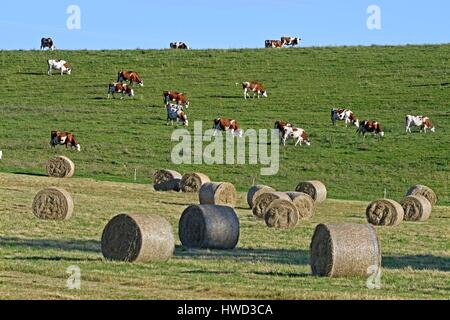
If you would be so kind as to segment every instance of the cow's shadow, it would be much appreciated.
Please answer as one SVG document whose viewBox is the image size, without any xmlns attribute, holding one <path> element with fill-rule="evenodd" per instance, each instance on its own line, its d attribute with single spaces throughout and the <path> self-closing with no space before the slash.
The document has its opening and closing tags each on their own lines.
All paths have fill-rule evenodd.
<svg viewBox="0 0 450 320">
<path fill-rule="evenodd" d="M 47 72 L 19 72 L 16 74 L 21 75 L 26 75 L 41 76 L 48 76 Z"/>
</svg>

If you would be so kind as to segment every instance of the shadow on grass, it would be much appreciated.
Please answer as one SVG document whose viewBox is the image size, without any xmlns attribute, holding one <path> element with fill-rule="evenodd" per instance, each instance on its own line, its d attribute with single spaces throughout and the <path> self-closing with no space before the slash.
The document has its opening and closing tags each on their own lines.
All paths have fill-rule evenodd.
<svg viewBox="0 0 450 320">
<path fill-rule="evenodd" d="M 442 86 L 440 87 L 450 86 L 450 83 L 448 82 L 444 83 L 440 83 L 430 84 L 420 84 L 412 85 L 409 87 L 429 87 Z"/>
<path fill-rule="evenodd" d="M 12 172 L 12 174 L 21 175 L 30 176 L 45 177 L 49 176 L 47 174 L 39 173 L 22 172 Z"/>
<path fill-rule="evenodd" d="M 273 249 L 258 249 L 242 248 L 231 250 L 214 250 L 192 249 L 187 249 L 181 246 L 177 246 L 175 250 L 175 256 L 183 258 L 201 259 L 205 260 L 224 259 L 234 260 L 238 262 L 260 262 L 269 263 L 286 264 L 305 265 L 309 264 L 309 251 L 303 250 Z"/>
<path fill-rule="evenodd" d="M 446 272 L 450 271 L 450 257 L 444 257 L 429 255 L 411 255 L 407 256 L 387 256 L 382 258 L 382 266 L 385 268 L 394 269 L 411 268 L 414 270 L 437 270 Z"/>
<path fill-rule="evenodd" d="M 210 98 L 223 99 L 237 99 L 242 98 L 242 96 L 230 95 L 213 95 L 209 96 Z"/>
<path fill-rule="evenodd" d="M 0 247 L 17 247 L 35 249 L 57 249 L 65 251 L 77 251 L 93 253 L 101 253 L 101 246 L 99 241 L 91 240 L 61 240 L 39 239 L 27 239 L 11 237 L 0 237 Z"/>
<path fill-rule="evenodd" d="M 27 75 L 42 76 L 48 76 L 47 72 L 19 72 L 16 74 L 21 75 Z"/>
<path fill-rule="evenodd" d="M 72 262 L 88 262 L 99 261 L 103 261 L 102 257 L 96 258 L 76 258 L 66 257 L 54 256 L 48 257 L 34 256 L 30 256 L 28 257 L 9 257 L 4 259 L 8 260 L 29 261 L 55 261 Z"/>
</svg>

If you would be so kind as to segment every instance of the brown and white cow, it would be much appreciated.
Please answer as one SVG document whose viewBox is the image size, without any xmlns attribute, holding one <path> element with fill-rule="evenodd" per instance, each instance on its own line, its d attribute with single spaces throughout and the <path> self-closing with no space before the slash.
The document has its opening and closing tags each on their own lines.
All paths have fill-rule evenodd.
<svg viewBox="0 0 450 320">
<path fill-rule="evenodd" d="M 361 135 L 365 136 L 366 133 L 371 133 L 378 136 L 383 137 L 384 133 L 380 125 L 377 121 L 371 120 L 365 120 L 360 123 L 358 130 L 357 128 L 357 133 Z"/>
<path fill-rule="evenodd" d="M 163 93 L 164 103 L 166 104 L 170 102 L 174 102 L 178 104 L 187 108 L 189 107 L 189 101 L 186 96 L 182 93 L 174 91 L 164 91 Z"/>
<path fill-rule="evenodd" d="M 58 145 L 65 145 L 67 149 L 69 145 L 73 148 L 75 148 L 79 151 L 81 151 L 81 149 L 80 144 L 76 141 L 75 137 L 72 133 L 68 132 L 58 131 L 51 131 L 51 137 L 50 144 L 53 148 L 54 147 Z"/>
<path fill-rule="evenodd" d="M 281 120 L 279 120 L 274 123 L 274 128 L 275 130 L 279 130 L 280 139 L 280 143 L 284 142 L 283 141 L 284 131 L 285 127 L 291 127 L 292 129 L 293 125 L 289 122 L 288 122 Z"/>
<path fill-rule="evenodd" d="M 334 126 L 335 125 L 337 121 L 345 121 L 345 125 L 347 128 L 349 123 L 350 124 L 357 126 L 355 127 L 359 127 L 359 121 L 351 110 L 347 109 L 337 109 L 333 108 L 331 111 L 331 120 Z"/>
<path fill-rule="evenodd" d="M 188 121 L 187 114 L 186 114 L 181 106 L 168 103 L 167 105 L 166 103 L 167 119 L 167 125 L 172 124 L 172 126 L 175 120 L 177 123 L 181 121 L 185 127 L 188 127 L 189 122 Z"/>
<path fill-rule="evenodd" d="M 246 99 L 250 97 L 248 92 L 253 92 L 253 99 L 256 95 L 259 99 L 261 96 L 266 97 L 268 96 L 266 88 L 261 83 L 254 81 L 252 82 L 243 82 L 242 85 L 244 92 L 244 98 Z M 240 83 L 236 83 L 237 86 Z"/>
<path fill-rule="evenodd" d="M 412 126 L 416 126 L 420 128 L 420 132 L 424 131 L 426 133 L 427 129 L 431 129 L 431 132 L 435 132 L 435 128 L 428 116 L 415 116 L 407 115 L 406 118 L 405 122 L 406 132 L 412 133 L 411 132 L 411 128 Z"/>
<path fill-rule="evenodd" d="M 282 140 L 284 146 L 286 145 L 286 141 L 289 139 L 293 139 L 295 142 L 295 146 L 300 145 L 300 147 L 302 143 L 304 143 L 310 147 L 310 143 L 308 135 L 304 129 L 300 128 L 290 127 L 287 126 L 284 128 L 284 132 Z"/>
<path fill-rule="evenodd" d="M 117 93 L 121 94 L 121 99 L 123 99 L 125 95 L 128 95 L 130 97 L 134 97 L 134 89 L 132 89 L 129 85 L 121 83 L 110 83 L 108 89 L 108 99 L 112 96 L 114 99 L 115 97 L 116 92 Z"/>
<path fill-rule="evenodd" d="M 41 50 L 47 48 L 48 48 L 53 51 L 54 50 L 56 49 L 56 46 L 55 46 L 53 41 L 52 38 L 42 38 L 41 40 L 41 44 L 40 48 Z"/>
<path fill-rule="evenodd" d="M 285 42 L 281 40 L 265 40 L 265 47 L 268 48 L 283 48 L 285 44 Z"/>
<path fill-rule="evenodd" d="M 48 60 L 48 75 L 52 75 L 54 69 L 57 70 L 59 70 L 61 75 L 67 74 L 70 75 L 72 70 L 72 69 L 68 62 L 64 60 Z"/>
<path fill-rule="evenodd" d="M 285 37 L 281 37 L 281 41 L 285 44 L 283 45 L 296 46 L 300 44 L 301 39 L 297 37 L 291 37 L 283 36 Z"/>
<path fill-rule="evenodd" d="M 214 135 L 215 136 L 216 135 L 218 131 L 224 131 L 228 132 L 229 131 L 230 133 L 239 137 L 243 137 L 243 132 L 240 128 L 235 119 L 217 118 L 215 118 L 213 124 L 213 129 L 215 130 Z"/>
<path fill-rule="evenodd" d="M 171 43 L 170 44 L 170 48 L 173 49 L 179 49 L 190 50 L 190 48 L 186 43 L 182 42 L 173 42 Z"/>
<path fill-rule="evenodd" d="M 144 86 L 144 82 L 143 81 L 137 72 L 133 71 L 122 71 L 118 73 L 118 77 L 117 82 L 124 82 L 129 81 L 130 83 L 130 85 L 133 85 L 135 83 L 143 87 Z"/>
</svg>

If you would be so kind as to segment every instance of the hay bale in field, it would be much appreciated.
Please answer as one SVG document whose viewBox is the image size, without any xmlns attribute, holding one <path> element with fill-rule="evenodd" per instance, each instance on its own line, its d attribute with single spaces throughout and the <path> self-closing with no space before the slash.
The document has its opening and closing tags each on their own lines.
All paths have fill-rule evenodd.
<svg viewBox="0 0 450 320">
<path fill-rule="evenodd" d="M 393 200 L 387 199 L 382 199 L 380 200 L 376 200 L 369 204 L 366 210 L 366 214 L 368 222 L 374 225 L 385 226 L 394 226 L 398 225 L 403 221 L 404 215 L 404 211 L 402 206 L 397 202 Z"/>
<path fill-rule="evenodd" d="M 175 247 L 175 242 L 172 227 L 166 219 L 156 215 L 132 214 L 119 214 L 109 221 L 105 227 L 102 234 L 101 243 L 102 254 L 107 260 L 111 260 L 129 262 L 149 262 L 166 261 L 172 257 Z"/>
<path fill-rule="evenodd" d="M 290 198 L 286 193 L 280 192 L 265 192 L 256 197 L 254 201 L 254 205 L 252 211 L 254 216 L 258 218 L 259 219 L 264 219 L 264 214 L 266 209 L 272 201 L 279 199 L 290 200 Z"/>
<path fill-rule="evenodd" d="M 264 185 L 255 185 L 250 188 L 247 194 L 247 202 L 250 208 L 253 208 L 255 201 L 258 196 L 263 193 L 270 192 L 275 192 L 275 188 L 274 190 L 272 187 Z"/>
<path fill-rule="evenodd" d="M 308 194 L 301 192 L 287 192 L 287 194 L 291 199 L 298 210 L 300 220 L 304 219 L 308 219 L 312 217 L 314 215 L 315 209 L 315 203 L 312 197 Z"/>
<path fill-rule="evenodd" d="M 264 212 L 264 218 L 267 226 L 271 228 L 294 228 L 298 224 L 299 218 L 299 214 L 296 205 L 290 200 L 278 199 L 271 202 Z"/>
<path fill-rule="evenodd" d="M 182 177 L 181 184 L 181 189 L 183 192 L 192 193 L 198 193 L 202 185 L 210 181 L 209 177 L 201 173 L 189 173 L 191 174 L 186 174 Z"/>
<path fill-rule="evenodd" d="M 330 277 L 353 276 L 367 276 L 369 272 L 369 268 L 381 268 L 381 252 L 380 243 L 375 228 L 371 225 L 346 224 L 334 225 L 319 224 L 316 228 L 310 246 L 310 263 L 313 275 Z"/>
<path fill-rule="evenodd" d="M 423 196 L 428 199 L 432 206 L 434 206 L 437 202 L 437 197 L 434 191 L 430 188 L 426 186 L 422 185 L 417 185 L 413 186 L 407 191 L 406 196 L 414 195 L 418 195 Z"/>
<path fill-rule="evenodd" d="M 314 180 L 315 181 L 310 181 L 300 182 L 296 188 L 297 193 L 298 192 L 302 192 L 310 195 L 316 203 L 321 203 L 325 201 L 327 197 L 327 190 L 325 186 L 322 182 Z"/>
<path fill-rule="evenodd" d="M 75 171 L 75 166 L 73 162 L 68 158 L 64 156 L 57 156 L 55 157 L 50 159 L 47 163 L 46 168 L 48 176 L 52 177 L 61 178 L 69 178 L 73 176 Z"/>
<path fill-rule="evenodd" d="M 419 195 L 412 196 L 408 196 L 403 198 L 400 202 L 404 210 L 404 219 L 408 221 L 425 221 L 429 219 L 432 210 L 432 206 L 429 200 L 423 196 Z"/>
<path fill-rule="evenodd" d="M 190 205 L 183 213 L 179 222 L 179 235 L 182 245 L 189 248 L 228 249 L 234 249 L 239 241 L 240 228 L 239 221 L 236 213 L 233 208 L 227 206 L 207 205 Z"/>
<path fill-rule="evenodd" d="M 32 210 L 35 216 L 41 219 L 50 220 L 67 220 L 71 218 L 73 212 L 74 206 L 72 196 L 68 192 L 63 189 L 55 187 L 51 187 L 40 191 L 37 193 L 33 201 Z"/>
<path fill-rule="evenodd" d="M 225 205 L 235 207 L 237 200 L 237 192 L 233 184 L 224 182 L 217 183 L 215 182 L 208 182 L 203 184 L 199 192 L 199 198 L 200 204 Z"/>
<path fill-rule="evenodd" d="M 181 183 L 182 175 L 176 171 L 164 169 L 162 169 L 157 171 L 154 175 L 154 189 L 157 191 L 180 191 L 181 189 Z"/>
</svg>

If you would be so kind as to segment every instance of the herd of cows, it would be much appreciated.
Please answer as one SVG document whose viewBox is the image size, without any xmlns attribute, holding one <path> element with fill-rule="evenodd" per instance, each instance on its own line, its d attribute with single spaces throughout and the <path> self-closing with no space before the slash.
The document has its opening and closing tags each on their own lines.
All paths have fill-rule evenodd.
<svg viewBox="0 0 450 320">
<path fill-rule="evenodd" d="M 163 99 L 167 113 L 167 125 L 180 122 L 187 127 L 189 123 L 186 111 L 189 107 L 189 101 L 185 94 L 175 91 L 163 91 Z M 359 121 L 352 110 L 332 108 L 331 117 L 332 124 L 336 125 L 338 121 L 344 121 L 346 127 L 352 125 L 357 127 L 357 134 L 364 136 L 367 132 L 383 138 L 384 133 L 379 122 L 374 120 Z M 135 97 L 134 85 L 144 86 L 144 82 L 137 71 L 119 71 L 116 82 L 109 84 L 108 89 L 108 98 L 120 93 L 122 99 L 126 96 Z M 273 128 L 280 131 L 280 143 L 284 145 L 290 139 L 294 140 L 295 146 L 305 144 L 309 146 L 310 142 L 307 132 L 302 128 L 295 127 L 290 121 L 277 120 Z M 420 128 L 420 132 L 429 130 L 435 133 L 435 128 L 429 117 L 421 115 L 417 116 L 407 115 L 405 121 L 405 129 L 407 133 L 411 133 L 411 128 L 415 126 Z M 239 137 L 243 137 L 243 131 L 239 126 L 236 119 L 221 118 L 214 119 L 213 129 L 217 131 L 225 131 Z M 72 133 L 66 132 L 52 131 L 50 144 L 54 146 L 59 145 L 71 146 L 79 151 L 82 149 Z M 254 94 L 252 98 L 268 97 L 267 90 L 263 84 L 256 81 L 241 83 L 245 100 L 250 97 L 250 93 Z M 53 70 L 58 70 L 61 75 L 71 74 L 72 68 L 66 60 L 48 60 L 48 75 L 52 74 Z M 266 40 L 265 44 L 266 48 L 281 48 L 285 46 L 297 46 L 301 39 L 292 37 L 282 37 L 281 40 Z M 51 38 L 41 38 L 41 49 L 48 48 L 52 50 L 56 48 Z M 170 44 L 171 49 L 191 49 L 185 42 L 175 42 Z"/>
</svg>

